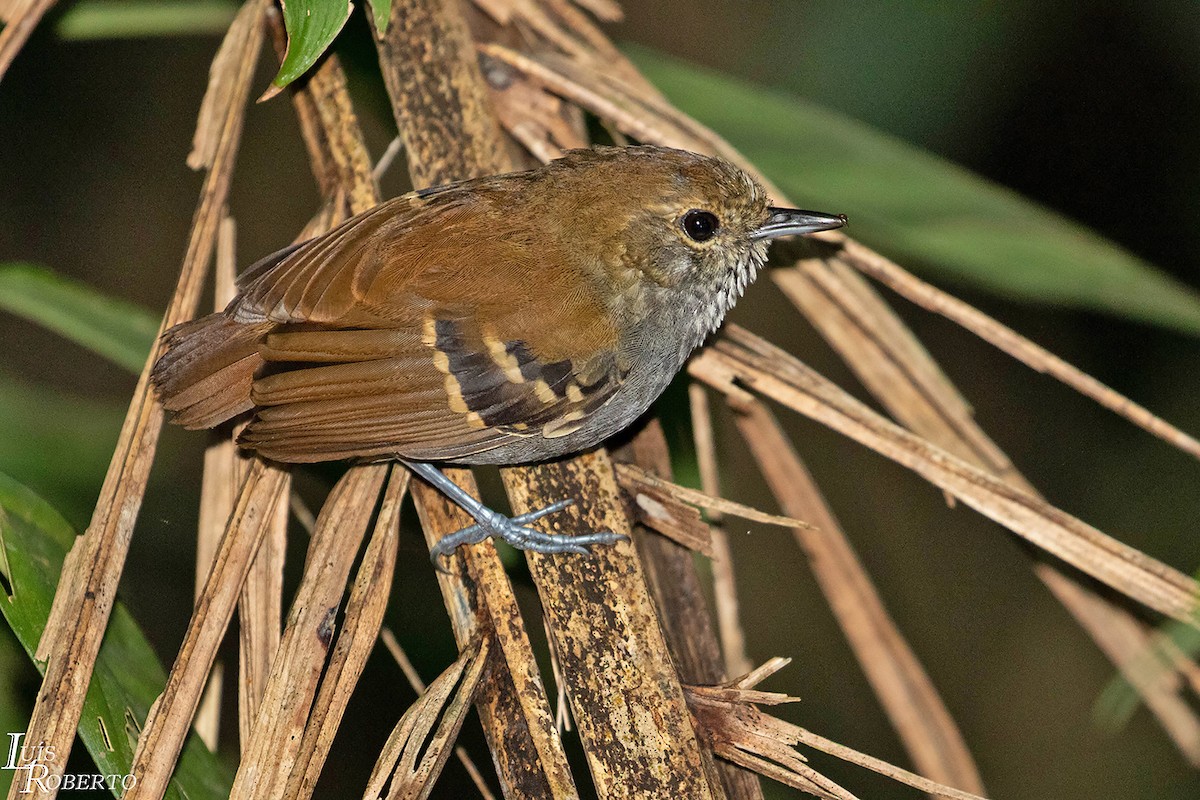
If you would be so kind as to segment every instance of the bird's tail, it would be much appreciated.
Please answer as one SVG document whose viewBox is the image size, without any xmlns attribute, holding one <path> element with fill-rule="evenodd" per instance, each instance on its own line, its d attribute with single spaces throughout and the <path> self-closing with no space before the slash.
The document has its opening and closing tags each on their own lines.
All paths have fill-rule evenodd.
<svg viewBox="0 0 1200 800">
<path fill-rule="evenodd" d="M 163 334 L 164 353 L 152 368 L 151 379 L 166 410 L 174 412 L 173 421 L 190 429 L 210 428 L 252 408 L 251 388 L 254 377 L 263 362 L 259 349 L 270 327 L 270 323 L 251 324 L 239 323 L 220 312 L 175 326 Z"/>
</svg>

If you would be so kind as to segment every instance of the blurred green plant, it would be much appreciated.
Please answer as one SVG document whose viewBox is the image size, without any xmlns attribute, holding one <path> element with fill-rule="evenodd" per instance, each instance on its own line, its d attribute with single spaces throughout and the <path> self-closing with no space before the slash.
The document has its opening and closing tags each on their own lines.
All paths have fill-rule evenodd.
<svg viewBox="0 0 1200 800">
<path fill-rule="evenodd" d="M 75 523 L 84 525 L 90 517 L 97 493 L 117 440 L 124 415 L 124 405 L 66 395 L 24 382 L 0 370 L 0 419 L 4 420 L 8 435 L 0 436 L 0 471 L 19 477 L 20 481 L 35 490 Z"/>
<path fill-rule="evenodd" d="M 127 301 L 108 297 L 79 282 L 63 277 L 43 267 L 25 263 L 0 263 L 0 309 L 36 322 L 136 373 L 141 371 L 160 323 L 155 315 Z"/>
<path fill-rule="evenodd" d="M 79 725 L 79 734 L 102 775 L 129 775 L 138 733 L 151 705 L 165 687 L 166 673 L 135 621 L 122 604 L 117 602 L 101 647 Z M 0 612 L 40 671 L 45 667 L 34 655 L 48 619 L 64 558 L 77 537 L 67 522 L 41 498 L 8 476 L 0 473 L 0 576 L 3 580 Z M 177 800 L 195 800 L 227 798 L 233 778 L 228 768 L 193 735 L 188 741 L 165 797 Z"/>
<path fill-rule="evenodd" d="M 1145 675 L 1165 678 L 1174 675 L 1179 658 L 1196 659 L 1200 654 L 1200 632 L 1194 624 L 1169 619 L 1157 627 L 1158 636 L 1140 656 L 1141 661 L 1133 665 L 1134 669 L 1142 671 Z M 1118 673 L 1113 676 L 1099 694 L 1093 707 L 1093 718 L 1100 728 L 1111 733 L 1119 732 L 1128 725 L 1133 715 L 1142 706 L 1142 697 L 1138 691 L 1123 674 Z M 1193 576 L 1200 580 L 1200 571 Z"/>
<path fill-rule="evenodd" d="M 161 36 L 219 34 L 227 29 L 237 10 L 237 4 L 231 0 L 84 0 L 70 5 L 58 19 L 55 29 L 59 36 L 68 40 L 87 40 L 123 37 L 150 37 Z"/>
<path fill-rule="evenodd" d="M 25 677 L 34 671 L 27 666 L 25 656 L 14 634 L 6 627 L 0 625 L 0 734 L 19 731 L 26 727 L 31 706 L 32 686 L 25 685 Z M 7 795 L 14 776 L 14 771 L 0 770 L 0 794 Z M 7 753 L 7 736 L 5 740 Z"/>
</svg>

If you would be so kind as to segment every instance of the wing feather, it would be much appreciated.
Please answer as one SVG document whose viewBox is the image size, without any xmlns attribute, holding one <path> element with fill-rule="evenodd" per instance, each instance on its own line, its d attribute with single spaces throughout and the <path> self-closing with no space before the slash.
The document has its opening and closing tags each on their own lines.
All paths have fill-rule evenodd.
<svg viewBox="0 0 1200 800">
<path fill-rule="evenodd" d="M 480 231 L 505 231 L 507 209 L 474 193 L 450 190 L 422 197 L 411 194 L 378 206 L 323 236 L 287 250 L 252 267 L 239 297 L 225 313 L 239 321 L 276 323 L 257 351 L 265 365 L 250 392 L 257 412 L 241 440 L 268 457 L 288 462 L 397 455 L 434 460 L 459 460 L 529 436 L 558 437 L 577 429 L 619 390 L 626 375 L 616 356 L 617 334 L 591 280 L 570 271 L 571 253 L 539 250 L 528 235 L 480 235 Z M 469 225 L 470 236 L 456 234 Z"/>
</svg>

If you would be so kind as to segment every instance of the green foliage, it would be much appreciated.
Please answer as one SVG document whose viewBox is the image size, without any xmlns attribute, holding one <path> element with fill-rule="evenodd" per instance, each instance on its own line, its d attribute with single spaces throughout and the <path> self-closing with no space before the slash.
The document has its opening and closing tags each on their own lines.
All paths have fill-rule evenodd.
<svg viewBox="0 0 1200 800">
<path fill-rule="evenodd" d="M 372 10 L 376 29 L 381 33 L 387 30 L 391 12 L 392 0 L 369 0 Z"/>
<path fill-rule="evenodd" d="M 326 50 L 345 24 L 352 10 L 352 4 L 346 0 L 285 0 L 283 7 L 284 20 L 288 38 L 287 52 L 280 69 L 272 83 L 278 87 L 284 87 L 304 74 Z"/>
<path fill-rule="evenodd" d="M 14 635 L 8 628 L 0 625 L 0 735 L 23 730 L 27 725 L 29 712 L 32 707 L 33 684 L 26 684 L 29 674 L 37 675 L 28 665 L 25 655 Z M 0 770 L 0 795 L 7 796 L 14 775 L 14 771 Z M 6 758 L 9 740 L 5 736 L 3 752 L 0 756 Z"/>
<path fill-rule="evenodd" d="M 23 382 L 0 371 L 0 419 L 4 420 L 5 435 L 0 435 L 0 471 L 15 476 L 48 500 L 71 520 L 82 523 L 88 519 L 116 443 L 124 414 L 124 405 L 65 395 Z"/>
<path fill-rule="evenodd" d="M 682 109 L 723 136 L 800 204 L 848 214 L 848 233 L 906 265 L 1017 299 L 1097 310 L 1200 335 L 1200 295 L 1107 240 L 1016 194 L 924 151 L 783 92 L 767 90 L 689 65 L 643 48 L 629 48 L 629 54 L 651 81 Z"/>
<path fill-rule="evenodd" d="M 58 275 L 43 267 L 21 263 L 0 263 L 0 309 L 36 322 L 90 349 L 135 372 L 141 371 L 160 322 L 154 315 L 135 305 L 119 299 L 107 297 L 84 284 Z"/>
<path fill-rule="evenodd" d="M 58 20 L 56 31 L 63 39 L 74 40 L 215 34 L 221 34 L 230 26 L 238 5 L 230 0 L 83 0 L 69 6 Z"/>
<path fill-rule="evenodd" d="M 166 673 L 134 620 L 121 603 L 116 604 L 101 647 L 79 725 L 79 734 L 102 775 L 128 775 L 138 732 L 150 707 L 165 685 Z M 67 522 L 38 496 L 6 475 L 0 473 L 0 575 L 4 580 L 4 596 L 0 596 L 0 611 L 31 659 L 45 628 L 64 559 L 76 536 Z M 228 769 L 193 735 L 188 742 L 165 797 L 177 800 L 227 797 L 232 782 Z M 40 672 L 46 664 L 34 661 Z"/>
</svg>

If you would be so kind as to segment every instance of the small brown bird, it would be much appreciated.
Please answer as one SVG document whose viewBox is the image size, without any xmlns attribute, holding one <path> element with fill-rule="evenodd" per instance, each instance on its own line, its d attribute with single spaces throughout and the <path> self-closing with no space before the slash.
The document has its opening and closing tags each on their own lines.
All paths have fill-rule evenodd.
<svg viewBox="0 0 1200 800">
<path fill-rule="evenodd" d="M 722 160 L 673 149 L 645 146 L 575 150 L 539 169 L 452 184 L 397 197 L 351 219 L 324 235 L 284 249 L 254 264 L 238 279 L 239 294 L 224 311 L 174 327 L 164 334 L 165 349 L 151 375 L 165 407 L 187 428 L 209 428 L 250 410 L 254 414 L 238 443 L 280 462 L 397 458 L 468 511 L 479 523 L 442 539 L 433 557 L 493 535 L 538 552 L 586 552 L 586 546 L 620 539 L 610 532 L 554 537 L 527 526 L 529 522 L 569 505 L 570 499 L 510 520 L 464 493 L 429 462 L 508 465 L 549 459 L 586 450 L 629 425 L 660 395 L 695 347 L 716 328 L 764 263 L 771 238 L 840 228 L 845 217 L 770 207 L 764 191 L 747 173 Z"/>
</svg>

